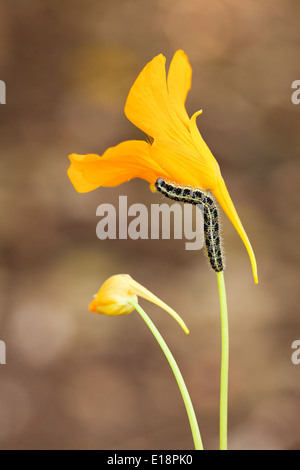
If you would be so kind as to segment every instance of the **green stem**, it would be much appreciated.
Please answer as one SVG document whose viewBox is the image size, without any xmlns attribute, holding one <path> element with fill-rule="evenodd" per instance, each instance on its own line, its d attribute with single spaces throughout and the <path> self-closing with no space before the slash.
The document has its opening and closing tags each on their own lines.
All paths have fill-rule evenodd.
<svg viewBox="0 0 300 470">
<path fill-rule="evenodd" d="M 223 271 L 217 273 L 218 287 L 220 300 L 221 322 L 221 339 L 222 343 L 221 352 L 221 368 L 220 391 L 220 450 L 227 450 L 227 431 L 228 409 L 228 382 L 229 360 L 229 343 L 228 320 L 227 303 L 224 276 Z"/>
<path fill-rule="evenodd" d="M 203 446 L 198 425 L 197 421 L 191 400 L 186 386 L 178 366 L 172 354 L 164 340 L 159 332 L 151 320 L 139 304 L 131 300 L 131 303 L 135 308 L 149 327 L 156 339 L 164 353 L 168 361 L 173 372 L 181 393 L 184 402 L 188 417 L 196 450 L 203 450 Z"/>
</svg>

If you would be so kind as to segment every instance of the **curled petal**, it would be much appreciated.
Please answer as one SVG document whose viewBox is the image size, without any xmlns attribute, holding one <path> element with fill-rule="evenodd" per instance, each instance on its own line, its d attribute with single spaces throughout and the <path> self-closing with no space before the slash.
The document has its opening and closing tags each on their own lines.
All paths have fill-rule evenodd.
<svg viewBox="0 0 300 470">
<path fill-rule="evenodd" d="M 67 173 L 74 187 L 79 193 L 83 193 L 91 191 L 102 185 L 98 183 L 91 183 L 84 177 L 85 170 L 91 163 L 95 163 L 99 160 L 99 156 L 95 154 L 83 155 L 73 154 L 69 156 L 71 163 Z"/>
<path fill-rule="evenodd" d="M 116 186 L 131 179 L 136 177 L 144 179 L 151 183 L 155 182 L 157 178 L 165 173 L 159 164 L 151 156 L 149 150 L 151 145 L 145 141 L 126 141 L 108 149 L 102 156 L 92 154 L 84 155 L 72 154 L 69 156 L 71 164 L 68 170 L 68 175 L 75 188 L 79 192 L 86 192 L 101 186 Z"/>
</svg>

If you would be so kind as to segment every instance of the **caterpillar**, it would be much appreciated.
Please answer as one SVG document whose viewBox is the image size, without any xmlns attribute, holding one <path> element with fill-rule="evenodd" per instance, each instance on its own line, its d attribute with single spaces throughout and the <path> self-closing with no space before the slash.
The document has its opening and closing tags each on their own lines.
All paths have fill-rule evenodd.
<svg viewBox="0 0 300 470">
<path fill-rule="evenodd" d="M 165 181 L 163 178 L 158 178 L 155 184 L 155 188 L 165 196 L 173 200 L 196 205 L 201 204 L 204 209 L 204 234 L 206 249 L 210 264 L 214 271 L 219 272 L 224 270 L 224 265 L 221 246 L 221 242 L 219 230 L 219 224 L 218 211 L 215 203 L 212 197 L 202 189 L 179 185 Z"/>
</svg>

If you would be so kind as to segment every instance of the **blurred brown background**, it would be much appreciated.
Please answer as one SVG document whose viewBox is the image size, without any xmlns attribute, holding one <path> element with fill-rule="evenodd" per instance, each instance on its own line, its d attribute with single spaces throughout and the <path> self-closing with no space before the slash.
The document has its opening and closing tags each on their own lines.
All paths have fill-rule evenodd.
<svg viewBox="0 0 300 470">
<path fill-rule="evenodd" d="M 182 401 L 168 364 L 139 315 L 111 318 L 90 314 L 88 304 L 104 280 L 114 273 L 128 273 L 174 307 L 182 316 L 192 332 L 187 337 L 167 314 L 148 304 L 141 302 L 162 333 L 179 363 L 195 407 L 205 448 L 218 448 L 219 369 L 220 365 L 220 323 L 216 279 L 202 252 L 184 251 L 184 240 L 115 240 L 99 241 L 96 236 L 96 207 L 101 203 L 118 203 L 118 195 L 128 195 L 129 204 L 162 202 L 158 196 L 151 194 L 145 181 L 136 180 L 116 188 L 100 189 L 84 195 L 77 194 L 67 178 L 68 153 L 99 153 L 123 140 L 144 137 L 124 116 L 123 109 L 128 91 L 145 64 L 161 51 L 169 61 L 179 47 L 187 52 L 193 68 L 193 85 L 186 102 L 189 114 L 203 108 L 205 114 L 197 120 L 201 132 L 219 162 L 227 185 L 255 250 L 259 269 L 259 286 L 254 285 L 249 259 L 242 243 L 229 222 L 223 217 L 223 235 L 227 258 L 226 281 L 229 307 L 231 349 L 229 403 L 229 443 L 231 449 L 300 449 L 300 367 L 291 363 L 291 342 L 300 338 L 298 242 L 300 107 L 291 103 L 291 83 L 299 78 L 300 6 L 297 0 L 236 1 L 232 0 L 65 0 L 31 0 L 24 2 L 13 0 L 0 2 L 0 77 L 7 85 L 7 104 L 0 106 L 0 200 L 1 204 L 0 337 L 7 346 L 7 365 L 0 365 L 0 448 L 5 449 L 193 449 L 193 445 Z"/>
</svg>

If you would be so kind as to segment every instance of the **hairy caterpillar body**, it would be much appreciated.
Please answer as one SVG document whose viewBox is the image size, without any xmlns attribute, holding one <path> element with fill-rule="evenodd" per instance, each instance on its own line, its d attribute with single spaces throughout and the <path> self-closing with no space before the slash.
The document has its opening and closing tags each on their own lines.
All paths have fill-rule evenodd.
<svg viewBox="0 0 300 470">
<path fill-rule="evenodd" d="M 214 271 L 219 272 L 224 270 L 219 229 L 218 211 L 215 203 L 211 196 L 202 189 L 179 185 L 167 182 L 159 177 L 155 183 L 155 188 L 165 196 L 173 200 L 196 205 L 201 204 L 204 209 L 204 234 L 206 249 L 210 264 Z"/>
</svg>

